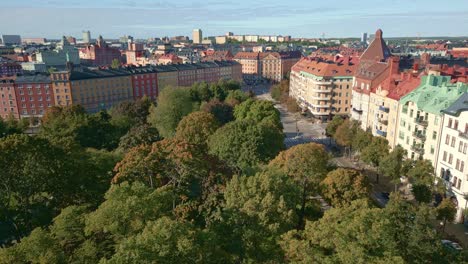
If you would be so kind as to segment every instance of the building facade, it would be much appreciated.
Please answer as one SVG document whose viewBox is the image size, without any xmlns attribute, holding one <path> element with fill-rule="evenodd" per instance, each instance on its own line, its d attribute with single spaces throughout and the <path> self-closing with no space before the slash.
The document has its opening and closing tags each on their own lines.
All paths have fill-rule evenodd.
<svg viewBox="0 0 468 264">
<path fill-rule="evenodd" d="M 334 60 L 327 60 L 320 58 L 304 58 L 294 65 L 291 71 L 290 80 L 290 95 L 297 100 L 299 104 L 304 110 L 308 110 L 315 118 L 324 121 L 330 120 L 334 115 L 348 115 L 351 107 L 351 96 L 353 75 L 357 67 L 357 58 L 345 57 L 347 58 L 337 58 Z"/>
<path fill-rule="evenodd" d="M 387 77 L 388 75 L 387 69 L 389 65 L 388 60 L 391 55 L 389 50 L 382 36 L 383 32 L 380 29 L 376 31 L 375 38 L 361 56 L 359 66 L 355 74 L 353 82 L 351 118 L 360 122 L 361 128 L 365 130 L 371 126 L 368 122 L 369 110 L 370 94 L 373 89 L 375 90 Z"/>
<path fill-rule="evenodd" d="M 16 95 L 15 90 L 15 77 L 1 77 L 0 80 L 0 118 L 5 120 L 11 117 L 16 118 L 14 119 L 19 119 L 19 115 Z"/>
<path fill-rule="evenodd" d="M 193 32 L 193 43 L 196 44 L 201 44 L 203 39 L 202 32 L 202 30 L 200 29 L 194 29 Z"/>
<path fill-rule="evenodd" d="M 49 67 L 54 66 L 64 66 L 68 63 L 72 63 L 76 65 L 80 64 L 80 60 L 79 53 L 78 49 L 71 45 L 64 36 L 61 41 L 57 46 L 55 50 L 42 51 L 36 54 L 36 61 L 41 62 L 45 64 Z"/>
<path fill-rule="evenodd" d="M 100 35 L 95 44 L 87 46 L 79 51 L 79 56 L 83 64 L 91 66 L 102 66 L 111 65 L 114 59 L 121 63 L 121 54 L 118 48 L 109 47 Z"/>
<path fill-rule="evenodd" d="M 441 111 L 448 107 L 459 98 L 462 94 L 468 90 L 468 85 L 459 82 L 454 84 L 450 82 L 450 77 L 446 76 L 441 76 L 430 75 L 421 77 L 421 85 L 400 100 L 398 134 L 397 144 L 407 150 L 408 158 L 416 159 L 421 158 L 426 159 L 431 161 L 434 167 L 436 167 L 436 161 L 438 150 L 440 140 L 447 140 L 441 137 L 442 123 L 443 123 Z"/>
<path fill-rule="evenodd" d="M 467 216 L 463 212 L 467 208 L 468 198 L 466 195 L 468 192 L 468 93 L 464 93 L 463 95 L 446 109 L 442 111 L 443 115 L 441 123 L 442 128 L 441 135 L 440 148 L 438 153 L 436 169 L 436 174 L 443 182 L 447 190 L 447 194 L 457 206 L 456 222 L 462 222 Z"/>
<path fill-rule="evenodd" d="M 18 107 L 18 112 L 21 118 L 36 118 L 38 119 L 44 115 L 47 109 L 55 105 L 54 95 L 50 77 L 49 75 L 36 74 L 34 75 L 30 75 L 18 76 L 15 81 L 15 91 Z"/>
</svg>

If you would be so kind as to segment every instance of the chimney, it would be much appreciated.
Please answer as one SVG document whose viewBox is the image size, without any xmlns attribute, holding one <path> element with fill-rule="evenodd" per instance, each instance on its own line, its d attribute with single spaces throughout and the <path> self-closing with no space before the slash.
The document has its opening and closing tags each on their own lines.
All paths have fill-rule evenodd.
<svg viewBox="0 0 468 264">
<path fill-rule="evenodd" d="M 390 74 L 398 74 L 399 68 L 399 58 L 397 57 L 391 57 L 390 60 Z"/>
</svg>

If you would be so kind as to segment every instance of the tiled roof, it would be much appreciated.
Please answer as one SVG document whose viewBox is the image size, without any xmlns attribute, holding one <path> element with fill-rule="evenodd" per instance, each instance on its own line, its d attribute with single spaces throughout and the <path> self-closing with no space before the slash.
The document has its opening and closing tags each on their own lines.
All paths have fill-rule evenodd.
<svg viewBox="0 0 468 264">
<path fill-rule="evenodd" d="M 259 52 L 238 52 L 234 57 L 234 59 L 258 59 L 259 57 Z"/>
<path fill-rule="evenodd" d="M 357 72 L 356 77 L 359 78 L 371 80 L 378 76 L 382 73 L 388 68 L 388 64 L 383 62 L 375 62 L 373 63 L 367 65 L 369 66 L 365 67 L 360 67 L 360 68 Z"/>
<path fill-rule="evenodd" d="M 382 37 L 383 33 L 382 30 L 378 29 L 375 34 L 375 38 L 372 42 L 360 57 L 361 61 L 365 60 L 378 61 L 384 61 L 391 56 L 391 55 L 390 51 Z"/>
<path fill-rule="evenodd" d="M 387 79 L 384 86 L 389 92 L 387 97 L 391 98 L 395 100 L 400 100 L 401 97 L 409 93 L 419 86 L 421 82 L 421 78 L 411 73 L 402 73 L 398 75 L 394 75 Z"/>
<path fill-rule="evenodd" d="M 50 83 L 51 81 L 51 80 L 49 75 L 41 74 L 36 74 L 32 75 L 18 75 L 15 81 L 17 83 Z"/>
<path fill-rule="evenodd" d="M 339 59 L 338 61 L 324 60 L 320 58 L 303 58 L 292 67 L 292 71 L 301 71 L 309 73 L 318 76 L 326 77 L 343 76 L 353 76 L 357 68 L 358 62 L 358 58 L 346 57 L 343 59 Z"/>
</svg>

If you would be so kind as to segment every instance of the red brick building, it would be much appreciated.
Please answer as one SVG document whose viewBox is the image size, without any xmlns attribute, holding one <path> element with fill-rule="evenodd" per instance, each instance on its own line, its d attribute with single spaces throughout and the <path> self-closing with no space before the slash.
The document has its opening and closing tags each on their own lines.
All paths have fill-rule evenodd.
<svg viewBox="0 0 468 264">
<path fill-rule="evenodd" d="M 133 99 L 135 100 L 140 98 L 144 96 L 150 97 L 150 98 L 155 100 L 158 95 L 158 91 L 157 72 L 155 67 L 149 66 L 144 67 L 127 67 L 126 70 L 130 72 L 131 76 L 133 91 Z"/>
<path fill-rule="evenodd" d="M 99 37 L 94 45 L 89 45 L 82 49 L 80 49 L 80 59 L 82 64 L 86 65 L 97 66 L 101 66 L 110 65 L 114 59 L 115 59 L 121 62 L 121 53 L 119 49 L 113 48 L 108 46 L 101 36 Z"/>
<path fill-rule="evenodd" d="M 42 117 L 48 108 L 53 106 L 55 103 L 53 90 L 50 77 L 47 75 L 32 75 L 18 76 L 15 81 L 15 93 L 17 101 L 18 109 L 19 114 L 21 118 L 32 117 Z"/>
<path fill-rule="evenodd" d="M 19 118 L 19 115 L 14 85 L 16 77 L 2 77 L 0 80 L 0 118 L 5 120 L 11 116 L 17 119 Z"/>
</svg>

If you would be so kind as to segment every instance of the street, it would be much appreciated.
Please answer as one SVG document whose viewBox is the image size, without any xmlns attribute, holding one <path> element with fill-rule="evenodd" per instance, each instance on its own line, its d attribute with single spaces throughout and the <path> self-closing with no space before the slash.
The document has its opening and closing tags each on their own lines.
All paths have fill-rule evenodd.
<svg viewBox="0 0 468 264">
<path fill-rule="evenodd" d="M 283 125 L 283 131 L 285 135 L 285 144 L 288 148 L 292 146 L 309 142 L 314 142 L 324 144 L 328 143 L 329 139 L 325 137 L 325 130 L 326 124 L 320 124 L 314 123 L 312 119 L 306 118 L 298 113 L 294 114 L 287 111 L 283 105 L 276 103 L 275 106 L 280 112 L 281 121 Z M 244 92 L 250 90 L 255 94 L 257 98 L 265 100 L 274 101 L 270 95 L 269 90 L 272 84 L 258 84 L 254 86 L 247 86 L 243 87 Z"/>
</svg>

